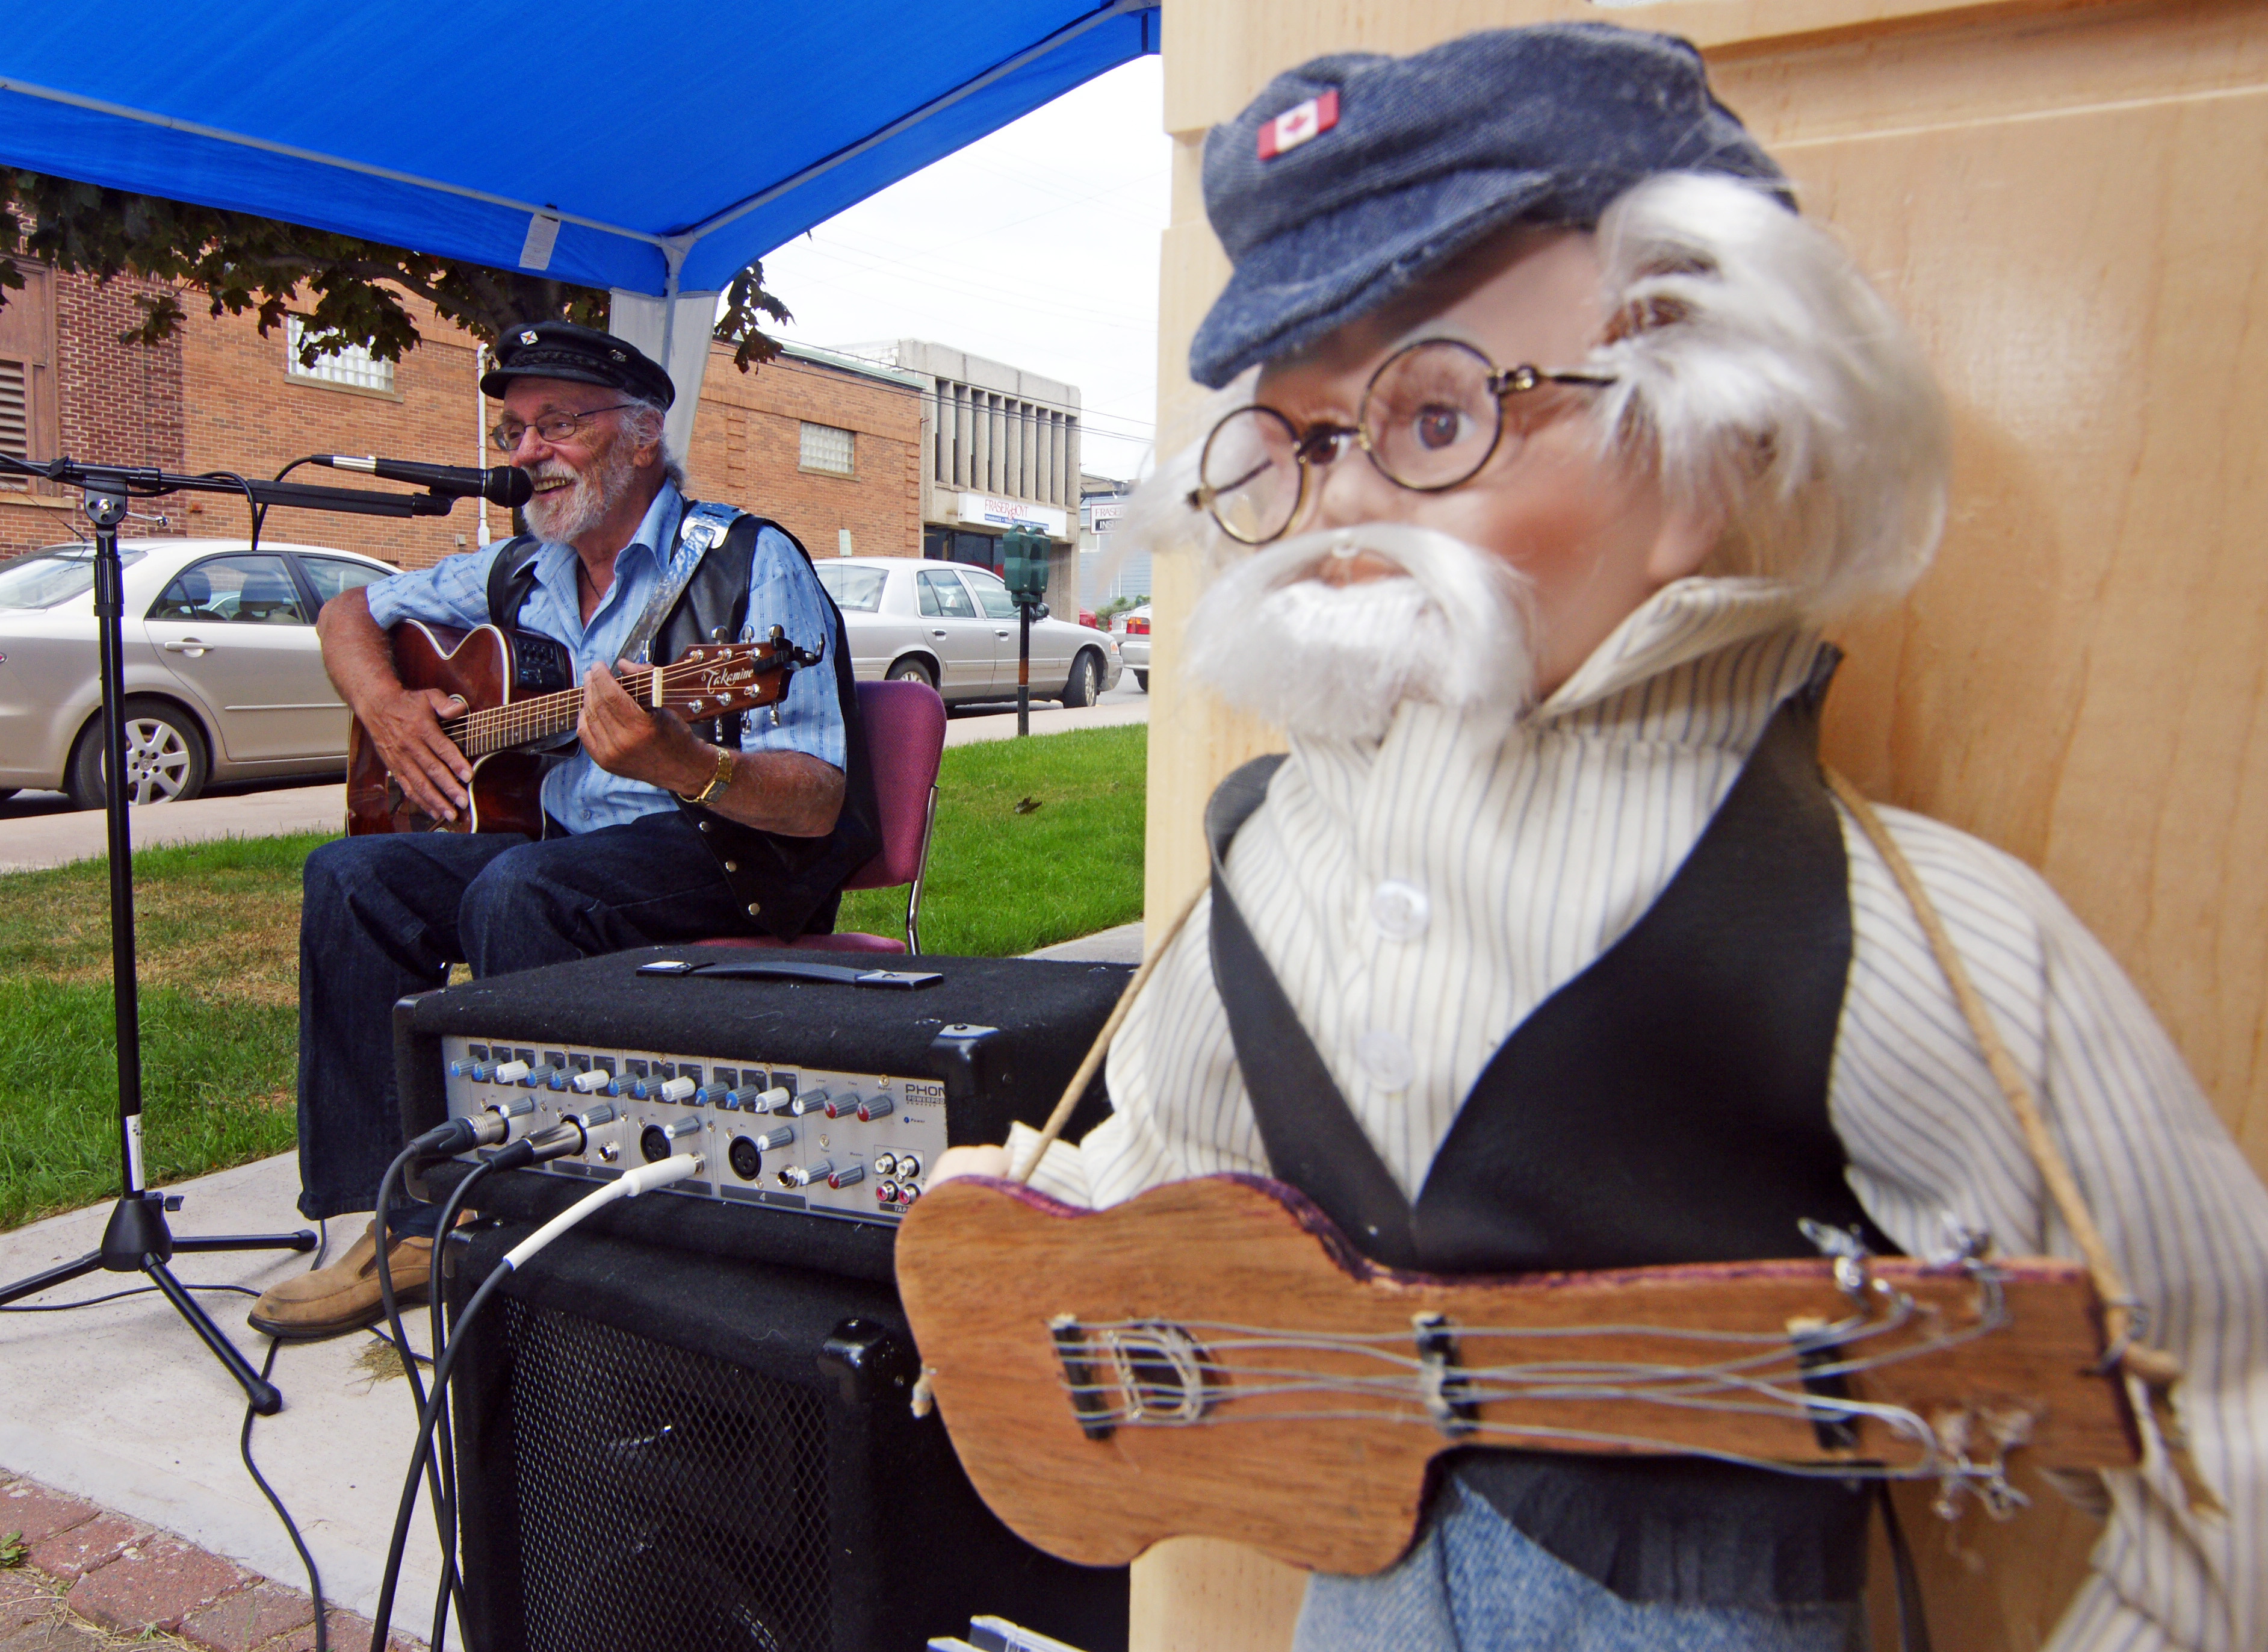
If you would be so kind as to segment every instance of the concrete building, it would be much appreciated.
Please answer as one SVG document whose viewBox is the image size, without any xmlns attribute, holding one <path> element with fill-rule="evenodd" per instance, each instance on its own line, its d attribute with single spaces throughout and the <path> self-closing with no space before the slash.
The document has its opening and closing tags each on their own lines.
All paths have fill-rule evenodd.
<svg viewBox="0 0 2268 1652">
<path fill-rule="evenodd" d="M 1079 604 L 1076 549 L 1080 476 L 1080 400 L 1078 387 L 938 343 L 906 339 L 856 352 L 901 372 L 917 374 L 924 387 L 921 511 L 923 555 L 932 559 L 953 559 L 1003 572 L 1000 540 L 1013 527 L 1040 530 L 1054 543 L 1047 601 L 1056 614 L 1071 618 Z"/>
</svg>

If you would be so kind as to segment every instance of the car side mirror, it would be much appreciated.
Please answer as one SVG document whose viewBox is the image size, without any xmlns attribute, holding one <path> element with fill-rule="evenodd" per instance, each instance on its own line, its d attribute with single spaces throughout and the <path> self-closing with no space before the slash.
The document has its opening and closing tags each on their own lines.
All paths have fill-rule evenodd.
<svg viewBox="0 0 2268 1652">
<path fill-rule="evenodd" d="M 1049 616 L 1049 609 L 1048 605 L 1042 602 L 1037 605 L 1034 610 L 1034 616 L 1035 619 L 1043 620 Z"/>
</svg>

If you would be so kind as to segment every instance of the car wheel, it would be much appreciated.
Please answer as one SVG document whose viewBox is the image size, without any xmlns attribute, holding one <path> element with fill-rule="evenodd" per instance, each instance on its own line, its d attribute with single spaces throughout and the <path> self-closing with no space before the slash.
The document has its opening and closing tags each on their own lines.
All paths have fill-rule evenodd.
<svg viewBox="0 0 2268 1652">
<path fill-rule="evenodd" d="M 887 680 L 900 682 L 917 682 L 934 690 L 937 685 L 933 675 L 924 663 L 918 660 L 908 659 L 895 663 L 887 674 Z"/>
<path fill-rule="evenodd" d="M 1148 672 L 1145 670 L 1138 670 L 1133 673 L 1139 690 L 1146 694 L 1148 688 Z"/>
<path fill-rule="evenodd" d="M 1075 660 L 1062 697 L 1062 704 L 1067 707 L 1091 707 L 1098 698 L 1098 673 L 1095 657 L 1091 651 L 1082 651 Z"/>
<path fill-rule="evenodd" d="M 128 771 L 127 797 L 134 804 L 188 800 L 200 794 L 209 777 L 209 762 L 204 740 L 189 718 L 178 708 L 155 698 L 138 697 L 127 699 L 124 708 Z M 98 713 L 80 736 L 65 779 L 65 788 L 75 806 L 85 810 L 105 807 L 104 720 Z"/>
</svg>

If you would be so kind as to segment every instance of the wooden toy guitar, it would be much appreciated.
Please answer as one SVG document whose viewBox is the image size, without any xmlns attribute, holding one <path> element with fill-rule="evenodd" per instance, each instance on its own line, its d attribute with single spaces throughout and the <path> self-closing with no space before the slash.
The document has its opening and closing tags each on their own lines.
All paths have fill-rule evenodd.
<svg viewBox="0 0 2268 1652">
<path fill-rule="evenodd" d="M 1388 1566 L 1412 1539 L 1432 1457 L 1455 1447 L 1490 1444 L 1591 1453 L 1701 1454 L 1800 1471 L 1939 1479 L 1948 1504 L 1972 1492 L 1999 1513 L 2021 1501 L 2004 1478 L 2011 1459 L 2066 1470 L 2132 1466 L 2140 1440 L 2121 1381 L 2104 1374 L 2101 1305 L 2083 1265 L 2058 1259 L 1965 1257 L 1940 1264 L 1859 1254 L 1600 1272 L 1449 1280 L 1373 1265 L 1296 1190 L 1259 1177 L 1216 1176 L 1166 1185 L 1098 1213 L 1078 1212 L 1020 1185 L 977 1176 L 942 1184 L 909 1213 L 896 1240 L 897 1280 L 933 1396 L 971 1481 L 1002 1520 L 1034 1545 L 1074 1562 L 1121 1565 L 1169 1535 L 1227 1537 L 1303 1567 L 1361 1575 Z"/>
<path fill-rule="evenodd" d="M 572 733 L 579 719 L 584 692 L 578 685 L 529 695 L 528 685 L 565 675 L 563 650 L 556 664 L 521 657 L 548 639 L 527 638 L 517 643 L 512 634 L 491 623 L 467 631 L 405 620 L 389 632 L 397 674 L 405 686 L 462 695 L 468 709 L 440 726 L 472 763 L 471 808 L 452 822 L 429 817 L 401 792 L 357 719 L 350 730 L 347 792 L 349 835 L 395 831 L 516 831 L 540 837 L 544 829 L 539 790 L 545 763 L 535 749 Z M 629 671 L 619 679 L 632 699 L 692 719 L 757 709 L 779 700 L 793 670 L 819 658 L 794 646 L 775 628 L 770 641 L 694 646 L 666 667 Z"/>
</svg>

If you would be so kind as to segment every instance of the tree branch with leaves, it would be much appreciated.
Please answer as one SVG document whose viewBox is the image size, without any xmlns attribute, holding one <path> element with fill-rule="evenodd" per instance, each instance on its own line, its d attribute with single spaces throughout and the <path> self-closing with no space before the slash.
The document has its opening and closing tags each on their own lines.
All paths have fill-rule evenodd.
<svg viewBox="0 0 2268 1652">
<path fill-rule="evenodd" d="M 424 300 L 442 318 L 491 345 L 509 328 L 532 321 L 563 319 L 604 329 L 608 319 L 608 292 L 522 271 L 438 256 L 272 219 L 0 167 L 0 306 L 25 281 L 10 257 L 29 258 L 105 282 L 127 275 L 162 284 L 161 291 L 136 295 L 143 318 L 122 340 L 155 345 L 176 335 L 188 314 L 184 299 L 205 301 L 211 315 L 254 313 L 263 337 L 297 314 L 302 322 L 298 356 L 304 367 L 357 345 L 379 359 L 397 361 L 422 338 L 404 294 Z M 763 330 L 763 321 L 787 322 L 792 313 L 762 284 L 760 262 L 736 275 L 715 330 L 743 372 L 777 356 L 780 343 Z"/>
</svg>

